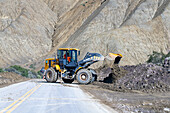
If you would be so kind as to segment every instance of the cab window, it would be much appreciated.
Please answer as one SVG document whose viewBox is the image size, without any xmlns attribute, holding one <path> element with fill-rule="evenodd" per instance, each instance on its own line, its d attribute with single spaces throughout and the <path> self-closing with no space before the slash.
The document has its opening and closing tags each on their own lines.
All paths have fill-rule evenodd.
<svg viewBox="0 0 170 113">
<path fill-rule="evenodd" d="M 57 57 L 60 59 L 64 59 L 64 55 L 66 54 L 66 51 L 58 50 L 57 53 Z"/>
<path fill-rule="evenodd" d="M 72 53 L 72 60 L 76 62 L 77 62 L 77 51 L 73 50 Z"/>
</svg>

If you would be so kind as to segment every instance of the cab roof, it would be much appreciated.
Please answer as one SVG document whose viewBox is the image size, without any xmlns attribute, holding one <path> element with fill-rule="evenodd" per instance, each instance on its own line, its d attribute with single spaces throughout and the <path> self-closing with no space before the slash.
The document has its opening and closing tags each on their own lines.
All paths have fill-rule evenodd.
<svg viewBox="0 0 170 113">
<path fill-rule="evenodd" d="M 80 49 L 74 48 L 60 48 L 57 50 L 78 50 Z"/>
</svg>

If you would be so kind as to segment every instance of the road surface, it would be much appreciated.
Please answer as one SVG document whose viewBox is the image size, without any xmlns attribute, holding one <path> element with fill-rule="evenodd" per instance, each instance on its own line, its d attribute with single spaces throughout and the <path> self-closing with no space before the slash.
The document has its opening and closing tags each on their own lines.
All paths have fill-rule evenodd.
<svg viewBox="0 0 170 113">
<path fill-rule="evenodd" d="M 0 113 L 11 113 L 9 112 L 16 113 L 112 113 L 117 112 L 105 105 L 101 104 L 99 100 L 93 98 L 88 94 L 82 91 L 77 84 L 70 84 L 50 83 L 45 82 L 47 81 L 41 80 L 32 80 L 28 81 L 15 84 L 2 88 L 0 88 Z"/>
</svg>

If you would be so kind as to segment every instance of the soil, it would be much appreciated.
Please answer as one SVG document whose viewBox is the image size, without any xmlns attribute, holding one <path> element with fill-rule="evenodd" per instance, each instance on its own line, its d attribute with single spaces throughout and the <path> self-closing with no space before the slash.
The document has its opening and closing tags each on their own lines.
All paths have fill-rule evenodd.
<svg viewBox="0 0 170 113">
<path fill-rule="evenodd" d="M 107 89 L 118 91 L 128 92 L 132 90 L 136 90 L 148 93 L 163 92 L 169 92 L 170 90 L 170 73 L 169 71 L 170 67 L 168 66 L 169 67 L 159 66 L 151 63 L 149 64 L 142 64 L 131 66 L 124 66 L 120 67 L 117 65 L 111 66 L 113 67 L 108 66 L 104 66 L 99 72 L 97 69 L 99 77 L 97 78 L 99 82 L 94 83 L 92 84 L 97 85 Z"/>
<path fill-rule="evenodd" d="M 114 91 L 106 89 L 100 86 L 94 85 L 81 85 L 81 89 L 89 93 L 94 96 L 95 100 L 96 98 L 101 100 L 101 102 L 111 107 L 121 113 L 121 112 L 126 113 L 132 112 L 139 113 L 141 112 L 146 113 L 166 113 L 170 112 L 170 92 L 160 93 L 154 93 L 150 94 L 135 90 L 130 90 L 128 93 L 127 91 L 123 92 Z"/>
<path fill-rule="evenodd" d="M 24 81 L 29 80 L 29 79 L 15 73 L 11 72 L 2 72 L 4 73 L 0 73 L 0 87 L 4 87 L 14 83 L 16 83 Z"/>
</svg>

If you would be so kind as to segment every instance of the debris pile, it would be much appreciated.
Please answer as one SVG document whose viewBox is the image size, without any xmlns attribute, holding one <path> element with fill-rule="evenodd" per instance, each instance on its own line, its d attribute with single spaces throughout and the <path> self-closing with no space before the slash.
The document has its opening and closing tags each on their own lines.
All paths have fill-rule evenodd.
<svg viewBox="0 0 170 113">
<path fill-rule="evenodd" d="M 104 66 L 97 69 L 98 75 L 98 82 L 94 83 L 95 84 L 103 87 L 108 89 L 108 88 L 112 90 L 123 91 L 138 90 L 144 92 L 152 93 L 153 92 L 165 92 L 170 91 L 170 67 L 169 60 L 167 59 L 165 59 L 164 63 L 159 66 L 155 64 L 151 63 L 147 64 L 141 64 L 133 66 L 124 66 L 120 67 L 117 65 L 112 65 L 112 67 L 105 65 Z"/>
<path fill-rule="evenodd" d="M 115 82 L 114 85 L 118 87 L 119 88 L 123 88 L 133 90 L 140 90 L 144 92 L 161 92 L 170 91 L 170 73 L 168 72 L 168 68 L 165 68 L 161 66 L 158 66 L 154 64 L 139 64 L 141 65 L 133 66 L 127 66 L 121 67 L 128 72 L 127 73 L 124 77 L 123 77 Z"/>
</svg>

